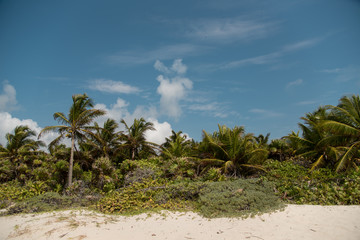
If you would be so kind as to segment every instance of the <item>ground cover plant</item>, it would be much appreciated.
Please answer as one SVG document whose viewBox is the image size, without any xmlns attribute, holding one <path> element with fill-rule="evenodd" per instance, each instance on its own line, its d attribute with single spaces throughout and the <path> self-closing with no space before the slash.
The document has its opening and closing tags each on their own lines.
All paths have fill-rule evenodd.
<svg viewBox="0 0 360 240">
<path fill-rule="evenodd" d="M 360 171 L 353 170 L 347 173 L 337 173 L 327 169 L 318 169 L 310 172 L 309 169 L 290 161 L 282 162 L 270 160 L 264 166 L 269 170 L 264 176 L 265 179 L 274 183 L 276 187 L 277 194 L 286 202 L 290 203 L 303 204 L 336 205 L 347 205 L 360 204 Z"/>
<path fill-rule="evenodd" d="M 261 213 L 274 211 L 282 208 L 283 204 L 275 194 L 273 188 L 274 188 L 273 184 L 265 180 L 259 179 L 238 179 L 233 181 L 212 182 L 206 185 L 206 187 L 202 188 L 199 195 L 198 208 L 200 214 L 206 217 L 212 218 L 213 217 L 244 217 Z"/>
</svg>

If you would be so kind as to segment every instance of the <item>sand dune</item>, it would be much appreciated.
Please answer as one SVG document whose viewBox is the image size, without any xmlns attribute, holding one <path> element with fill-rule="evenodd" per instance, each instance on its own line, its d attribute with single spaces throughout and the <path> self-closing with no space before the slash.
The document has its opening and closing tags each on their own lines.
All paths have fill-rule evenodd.
<svg viewBox="0 0 360 240">
<path fill-rule="evenodd" d="M 38 214 L 30 214 L 4 217 L 0 217 L 0 239 L 93 239 L 150 240 L 167 239 L 171 240 L 184 239 L 224 239 L 229 240 L 234 239 L 238 240 L 243 239 L 285 240 L 308 239 L 360 240 L 360 206 L 326 206 L 288 205 L 284 211 L 243 219 L 218 218 L 209 220 L 201 217 L 194 212 L 180 213 L 165 212 L 149 215 L 145 214 L 129 217 L 102 214 L 84 210 L 66 211 Z"/>
</svg>

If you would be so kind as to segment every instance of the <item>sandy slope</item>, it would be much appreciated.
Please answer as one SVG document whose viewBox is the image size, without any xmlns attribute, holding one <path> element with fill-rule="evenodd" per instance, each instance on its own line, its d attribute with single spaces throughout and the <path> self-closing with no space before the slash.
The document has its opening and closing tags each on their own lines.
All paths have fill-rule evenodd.
<svg viewBox="0 0 360 240">
<path fill-rule="evenodd" d="M 224 239 L 229 240 L 234 239 L 238 240 L 243 239 L 272 239 L 276 240 L 289 239 L 309 239 L 344 240 L 349 239 L 360 240 L 360 206 L 330 206 L 288 205 L 284 211 L 255 217 L 243 220 L 222 218 L 209 220 L 205 219 L 194 213 L 169 213 L 148 215 L 144 214 L 131 217 L 105 215 L 88 211 L 65 211 L 41 214 L 31 214 L 16 216 L 0 217 L 0 239 L 100 239 L 143 240 L 150 239 L 154 240 L 163 239 Z"/>
</svg>

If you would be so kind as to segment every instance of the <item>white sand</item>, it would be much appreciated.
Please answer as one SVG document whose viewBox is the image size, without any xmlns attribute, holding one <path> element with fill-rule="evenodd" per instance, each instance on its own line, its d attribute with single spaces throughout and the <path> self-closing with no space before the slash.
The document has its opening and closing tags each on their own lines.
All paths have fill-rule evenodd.
<svg viewBox="0 0 360 240">
<path fill-rule="evenodd" d="M 153 214 L 149 216 L 145 214 L 129 217 L 106 215 L 83 210 L 54 212 L 42 214 L 30 214 L 15 216 L 0 217 L 0 239 L 101 239 L 142 240 L 149 239 L 153 240 L 174 239 L 202 239 L 206 240 L 215 239 L 237 240 L 246 239 L 283 240 L 287 239 L 296 240 L 313 239 L 360 240 L 360 206 L 328 206 L 290 205 L 283 211 L 245 219 L 234 219 L 222 218 L 207 220 L 192 212 L 184 213 L 178 213 L 164 212 L 164 214 Z"/>
</svg>

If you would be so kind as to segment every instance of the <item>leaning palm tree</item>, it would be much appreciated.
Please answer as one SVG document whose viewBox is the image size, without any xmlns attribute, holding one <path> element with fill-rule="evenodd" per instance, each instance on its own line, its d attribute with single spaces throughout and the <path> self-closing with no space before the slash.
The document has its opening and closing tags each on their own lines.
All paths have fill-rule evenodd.
<svg viewBox="0 0 360 240">
<path fill-rule="evenodd" d="M 155 145 L 157 144 L 146 141 L 145 135 L 146 131 L 153 130 L 155 130 L 153 123 L 145 121 L 144 118 L 134 119 L 134 123 L 130 126 L 129 127 L 123 118 L 120 123 L 124 124 L 125 128 L 125 133 L 122 134 L 121 139 L 123 143 L 123 147 L 129 150 L 130 154 L 130 158 L 134 161 L 137 156 L 138 158 L 140 150 L 145 150 L 150 152 L 154 152 L 153 148 L 157 146 Z"/>
<path fill-rule="evenodd" d="M 105 111 L 97 109 L 93 109 L 94 105 L 92 99 L 85 94 L 72 95 L 73 103 L 70 108 L 68 116 L 61 112 L 57 112 L 53 114 L 54 119 L 58 121 L 62 125 L 52 126 L 48 126 L 43 129 L 39 134 L 39 138 L 45 133 L 52 131 L 56 131 L 60 134 L 57 138 L 52 141 L 50 145 L 56 144 L 60 142 L 60 140 L 66 137 L 71 139 L 71 149 L 69 165 L 68 182 L 68 186 L 72 185 L 73 164 L 74 160 L 74 156 L 75 142 L 80 140 L 87 136 L 92 134 L 91 130 L 95 128 L 89 125 L 95 118 L 105 114 Z"/>
<path fill-rule="evenodd" d="M 325 120 L 322 125 L 325 130 L 330 132 L 332 135 L 328 142 L 331 142 L 341 146 L 342 150 L 342 154 L 337 164 L 336 171 L 338 172 L 345 169 L 353 167 L 357 168 L 357 166 L 360 162 L 360 95 L 353 95 L 351 96 L 345 96 L 340 99 L 338 106 L 327 106 L 331 111 L 329 119 Z"/>
</svg>

